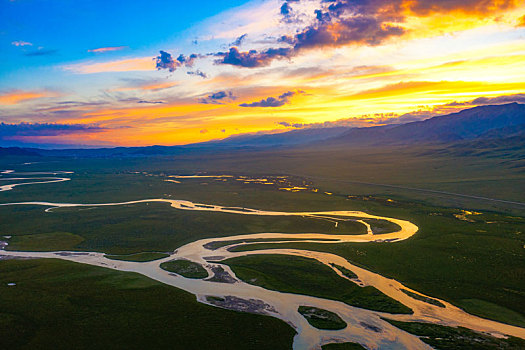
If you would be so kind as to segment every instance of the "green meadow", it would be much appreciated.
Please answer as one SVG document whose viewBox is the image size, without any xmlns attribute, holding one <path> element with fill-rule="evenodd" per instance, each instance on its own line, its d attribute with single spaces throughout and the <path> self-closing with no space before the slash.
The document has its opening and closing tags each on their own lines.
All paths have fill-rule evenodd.
<svg viewBox="0 0 525 350">
<path fill-rule="evenodd" d="M 295 332 L 289 325 L 275 318 L 226 310 L 198 303 L 193 295 L 133 273 L 119 272 L 103 268 L 56 260 L 8 260 L 0 262 L 0 331 L 2 335 L 2 348 L 21 349 L 105 349 L 109 347 L 127 349 L 164 348 L 199 349 L 290 349 Z M 9 287 L 8 282 L 17 284 Z"/>
<path fill-rule="evenodd" d="M 342 278 L 329 267 L 315 260 L 301 257 L 284 255 L 268 255 L 250 255 L 227 259 L 223 262 L 231 267 L 237 277 L 248 283 L 260 286 L 264 288 L 284 292 L 307 295 L 340 301 L 352 306 L 390 313 L 399 313 L 408 314 L 413 313 L 411 309 L 385 295 L 374 287 L 369 286 L 361 287 L 352 282 Z"/>
<path fill-rule="evenodd" d="M 256 242 L 235 250 L 289 247 L 324 251 L 340 255 L 355 264 L 387 277 L 395 278 L 411 288 L 432 297 L 446 300 L 476 315 L 525 327 L 525 214 L 523 206 L 444 193 L 449 192 L 520 202 L 525 202 L 525 171 L 519 154 L 497 149 L 479 153 L 439 152 L 430 146 L 420 149 L 405 148 L 354 150 L 335 149 L 330 152 L 308 149 L 221 153 L 145 159 L 48 159 L 44 162 L 25 166 L 24 171 L 72 170 L 70 182 L 21 186 L 0 194 L 0 202 L 47 201 L 52 202 L 99 203 L 154 198 L 184 199 L 200 203 L 271 210 L 297 211 L 354 210 L 411 221 L 419 227 L 418 233 L 408 240 L 394 243 L 288 243 Z M 290 348 L 292 329 L 274 319 L 226 311 L 197 304 L 191 295 L 178 300 L 182 292 L 133 275 L 62 262 L 39 261 L 0 261 L 2 288 L 9 293 L 9 308 L 2 306 L 2 328 L 16 330 L 10 344 L 14 347 L 29 348 L 45 339 L 61 338 L 42 321 L 48 317 L 57 322 L 64 317 L 72 326 L 84 325 L 94 333 L 101 331 L 94 320 L 101 319 L 102 325 L 117 324 L 116 328 L 105 328 L 98 344 L 117 335 L 123 337 L 123 344 L 142 344 L 132 335 L 124 336 L 125 321 L 116 314 L 125 310 L 138 320 L 145 315 L 148 332 L 136 332 L 149 342 L 159 335 L 158 324 L 168 322 L 168 315 L 151 313 L 164 305 L 193 312 L 201 307 L 225 319 L 232 330 L 239 324 L 247 330 L 246 348 L 268 348 L 268 337 L 258 337 L 255 324 L 278 329 L 279 334 L 269 348 Z M 92 207 L 54 209 L 47 213 L 39 206 L 0 207 L 0 236 L 10 236 L 8 250 L 81 250 L 105 252 L 115 259 L 146 261 L 165 255 L 149 256 L 155 252 L 168 252 L 198 239 L 262 232 L 309 232 L 362 234 L 364 227 L 352 221 L 340 222 L 337 227 L 330 221 L 299 217 L 266 217 L 177 210 L 162 202 L 100 208 Z M 313 266 L 277 260 L 263 264 L 254 256 L 244 259 L 236 272 L 256 277 L 268 287 L 303 294 L 327 293 L 318 284 L 334 277 L 323 270 L 309 281 L 300 277 Z M 277 185 L 245 184 L 240 181 L 204 179 L 181 180 L 180 184 L 165 181 L 168 175 L 203 173 L 258 177 L 287 175 L 290 183 L 299 186 L 308 184 L 308 191 L 284 192 Z M 242 346 L 223 337 L 211 317 L 201 324 L 227 348 Z M 183 317 L 169 327 L 197 333 L 195 321 Z M 390 232 L 397 228 L 388 222 L 368 220 L 375 234 Z M 7 290 L 6 284 L 15 276 L 25 283 L 35 280 L 31 292 L 20 293 L 22 284 Z M 111 292 L 135 302 L 136 310 L 129 310 L 111 298 Z M 100 286 L 91 273 L 111 275 L 117 281 Z M 4 158 L 0 162 L 2 168 L 15 170 L 22 161 Z M 281 276 L 282 265 L 295 269 L 292 276 Z M 56 297 L 31 293 L 48 287 Z M 38 305 L 38 312 L 31 316 L 25 300 L 32 306 Z M 332 344 L 324 348 L 352 347 L 356 344 Z M 158 344 L 184 340 L 161 338 Z M 201 343 L 208 340 L 204 335 L 194 333 Z M 129 288 L 129 284 L 149 287 Z M 100 310 L 90 315 L 86 309 Z M 76 337 L 80 346 L 84 338 Z M 52 308 L 44 305 L 50 299 Z"/>
</svg>

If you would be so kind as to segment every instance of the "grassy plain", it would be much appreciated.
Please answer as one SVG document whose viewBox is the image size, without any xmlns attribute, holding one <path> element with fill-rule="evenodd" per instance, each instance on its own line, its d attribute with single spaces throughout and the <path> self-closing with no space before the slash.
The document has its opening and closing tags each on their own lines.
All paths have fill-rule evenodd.
<svg viewBox="0 0 525 350">
<path fill-rule="evenodd" d="M 341 272 L 344 276 L 348 278 L 353 279 L 358 277 L 355 273 L 348 269 L 342 266 L 335 264 L 329 264 L 333 267 L 334 267 Z"/>
<path fill-rule="evenodd" d="M 267 289 L 291 293 L 308 295 L 341 301 L 349 305 L 374 310 L 392 313 L 412 313 L 412 310 L 395 300 L 390 298 L 372 286 L 360 287 L 354 283 L 342 278 L 327 266 L 313 259 L 294 256 L 280 255 L 265 255 L 244 256 L 228 259 L 223 262 L 231 267 L 237 277 L 248 283 L 260 286 Z"/>
<path fill-rule="evenodd" d="M 312 232 L 341 234 L 354 232 L 365 233 L 364 225 L 354 222 L 345 222 L 336 228 L 334 224 L 325 220 L 302 217 L 281 216 L 277 217 L 177 210 L 164 203 L 145 203 L 122 206 L 100 207 L 61 208 L 46 212 L 42 206 L 8 206 L 0 207 L 0 235 L 14 236 L 8 249 L 19 250 L 81 250 L 98 251 L 110 254 L 131 254 L 139 252 L 162 251 L 171 251 L 187 243 L 203 238 L 221 237 L 241 234 L 271 232 L 293 233 Z M 56 233 L 59 229 L 68 233 Z"/>
<path fill-rule="evenodd" d="M 501 349 L 518 350 L 525 348 L 525 340 L 516 337 L 500 338 L 493 337 L 485 334 L 478 333 L 462 327 L 457 328 L 425 323 L 413 322 L 406 322 L 391 320 L 386 321 L 401 329 L 418 336 L 426 343 L 436 349 L 443 350 L 468 349 L 491 350 Z"/>
<path fill-rule="evenodd" d="M 55 232 L 51 231 L 51 232 L 24 235 L 14 235 L 9 241 L 9 249 L 24 251 L 49 251 L 70 250 L 84 241 L 84 238 L 78 235 L 68 232 Z M 5 233 L 10 231 L 3 231 Z M 28 232 L 34 232 L 33 230 Z"/>
<path fill-rule="evenodd" d="M 64 202 L 108 202 L 160 197 L 192 200 L 197 202 L 275 210 L 361 210 L 369 213 L 410 220 L 421 228 L 413 238 L 403 242 L 383 244 L 310 244 L 288 243 L 280 246 L 305 248 L 336 253 L 365 268 L 400 281 L 412 288 L 428 295 L 449 301 L 475 314 L 525 327 L 525 219 L 524 206 L 431 191 L 441 191 L 513 201 L 525 202 L 525 164 L 522 151 L 491 148 L 460 152 L 435 146 L 414 149 L 404 147 L 384 149 L 297 149 L 214 153 L 163 158 L 109 159 L 43 159 L 42 163 L 20 166 L 24 160 L 9 158 L 0 159 L 1 168 L 30 171 L 45 170 L 73 170 L 72 181 L 54 184 L 21 186 L 1 194 L 1 202 L 42 200 Z M 200 219 L 200 224 L 193 226 L 178 218 L 165 227 L 159 222 L 174 210 L 148 210 L 155 218 L 136 215 L 142 210 L 126 208 L 124 213 L 111 212 L 103 219 L 92 218 L 93 225 L 88 232 L 63 228 L 71 223 L 64 217 L 56 219 L 56 223 L 41 230 L 32 221 L 41 222 L 42 208 L 37 209 L 41 214 L 33 215 L 30 208 L 16 212 L 0 207 L 0 224 L 20 214 L 27 218 L 25 223 L 11 223 L 0 228 L 0 235 L 24 235 L 67 231 L 84 238 L 75 248 L 126 254 L 149 250 L 167 251 L 197 238 L 253 232 L 270 232 L 284 225 L 261 222 L 249 231 L 236 215 L 233 220 L 220 219 L 216 230 L 201 221 L 209 219 L 183 212 L 190 223 Z M 193 174 L 200 171 L 216 174 L 261 175 L 267 174 L 295 176 L 313 182 L 320 192 L 282 192 L 272 186 L 196 180 L 185 180 L 178 184 L 163 181 L 162 174 Z M 467 215 L 470 221 L 458 219 L 463 210 L 480 211 L 482 215 Z M 70 216 L 82 226 L 85 213 L 91 210 Z M 125 217 L 137 217 L 128 224 L 123 223 Z M 211 223 L 216 217 L 207 212 Z M 323 191 L 332 192 L 332 196 L 324 195 Z M 132 174 L 136 171 L 150 174 Z"/>
<path fill-rule="evenodd" d="M 525 310 L 525 241 L 524 232 L 525 222 L 523 218 L 493 213 L 487 213 L 469 216 L 473 222 L 461 220 L 453 215 L 459 211 L 452 209 L 410 204 L 400 202 L 396 207 L 370 210 L 370 212 L 382 212 L 393 217 L 405 218 L 420 226 L 420 231 L 409 240 L 393 243 L 368 243 L 364 244 L 348 243 L 341 244 L 293 243 L 274 244 L 270 243 L 246 245 L 233 250 L 246 250 L 276 248 L 291 248 L 324 251 L 339 255 L 354 263 L 388 277 L 395 278 L 411 288 L 428 295 L 448 301 L 477 315 L 525 327 L 525 315 L 519 310 Z"/>
<path fill-rule="evenodd" d="M 160 265 L 161 268 L 167 271 L 173 272 L 177 274 L 181 275 L 187 278 L 202 279 L 208 277 L 208 272 L 199 264 L 186 260 L 172 260 L 174 261 L 165 262 Z"/>
<path fill-rule="evenodd" d="M 328 330 L 338 330 L 343 329 L 347 327 L 347 323 L 339 317 L 336 313 L 326 310 L 308 306 L 299 306 L 298 311 L 312 326 L 319 329 Z"/>
<path fill-rule="evenodd" d="M 2 335 L 1 347 L 7 349 L 106 349 L 111 348 L 128 349 L 167 348 L 192 349 L 290 349 L 295 332 L 289 325 L 275 318 L 220 309 L 199 303 L 193 295 L 133 273 L 112 271 L 107 269 L 57 260 L 7 260 L 0 262 L 0 331 Z M 7 283 L 17 283 L 8 287 Z"/>
</svg>

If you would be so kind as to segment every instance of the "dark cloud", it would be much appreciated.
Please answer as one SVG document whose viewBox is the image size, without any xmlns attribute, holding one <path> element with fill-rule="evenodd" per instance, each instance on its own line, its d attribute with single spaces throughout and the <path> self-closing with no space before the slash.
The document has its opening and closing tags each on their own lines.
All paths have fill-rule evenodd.
<svg viewBox="0 0 525 350">
<path fill-rule="evenodd" d="M 222 99 L 228 96 L 228 94 L 224 91 L 219 91 L 219 92 L 211 94 L 209 97 L 213 99 Z"/>
<path fill-rule="evenodd" d="M 159 56 L 155 57 L 156 63 L 156 69 L 159 70 L 167 69 L 170 72 L 174 72 L 178 68 L 183 66 L 188 67 L 192 67 L 196 59 L 201 57 L 196 54 L 192 54 L 187 56 L 180 54 L 175 60 L 170 53 L 161 50 Z"/>
<path fill-rule="evenodd" d="M 256 102 L 248 103 L 243 103 L 238 106 L 245 107 L 279 107 L 289 103 L 290 98 L 297 93 L 305 93 L 302 91 L 289 91 L 284 93 L 277 97 L 269 97 Z"/>
<path fill-rule="evenodd" d="M 265 66 L 271 63 L 273 59 L 289 58 L 292 48 L 272 48 L 262 51 L 252 50 L 245 52 L 241 52 L 235 47 L 231 47 L 228 52 L 220 52 L 214 55 L 222 58 L 215 61 L 216 64 L 225 64 L 242 67 L 251 68 Z"/>
<path fill-rule="evenodd" d="M 156 69 L 158 70 L 167 69 L 171 72 L 175 71 L 180 65 L 180 62 L 176 61 L 174 61 L 171 54 L 167 52 L 161 50 L 160 55 L 156 57 Z"/>
<path fill-rule="evenodd" d="M 191 55 L 186 57 L 185 55 L 181 54 L 180 54 L 177 59 L 177 61 L 181 64 L 179 65 L 184 65 L 187 67 L 192 67 L 195 61 L 199 56 L 196 54 L 191 54 Z"/>
<path fill-rule="evenodd" d="M 163 104 L 167 102 L 163 101 L 152 101 L 144 100 L 140 100 L 138 101 L 137 102 L 137 103 L 144 104 Z"/>
<path fill-rule="evenodd" d="M 208 130 L 206 129 L 201 129 L 200 132 L 201 134 L 208 133 Z"/>
<path fill-rule="evenodd" d="M 401 124 L 411 122 L 424 120 L 436 116 L 438 113 L 432 110 L 420 110 L 401 115 L 394 113 L 379 113 L 362 115 L 359 117 L 355 117 L 345 118 L 333 121 L 329 121 L 318 123 L 292 123 L 284 121 L 275 123 L 286 128 L 305 129 L 314 129 L 340 127 L 360 127 L 385 125 Z"/>
<path fill-rule="evenodd" d="M 342 20 L 338 22 L 337 30 L 333 30 L 330 24 L 322 24 L 319 26 L 312 26 L 295 35 L 293 42 L 295 52 L 307 48 L 313 48 L 331 46 L 336 47 L 351 44 L 357 44 L 378 45 L 388 38 L 395 36 L 400 36 L 406 32 L 402 27 L 394 25 L 388 25 L 373 17 L 355 17 Z"/>
<path fill-rule="evenodd" d="M 283 121 L 284 122 L 277 122 L 277 124 L 288 128 L 290 127 L 295 128 L 302 128 L 306 126 L 308 124 L 298 123 L 291 123 Z"/>
<path fill-rule="evenodd" d="M 297 0 L 288 0 L 283 3 L 280 8 L 280 13 L 282 17 L 282 21 L 289 24 L 292 23 L 298 24 L 303 22 L 302 18 L 307 18 L 304 16 L 305 15 L 298 12 L 294 11 L 290 3 L 295 2 L 300 2 Z"/>
<path fill-rule="evenodd" d="M 525 103 L 525 94 L 521 93 L 521 94 L 506 95 L 502 96 L 492 97 L 479 97 L 475 99 L 470 101 L 460 102 L 455 101 L 444 106 L 448 106 L 454 107 L 469 106 L 473 106 L 503 104 L 516 102 L 519 103 Z"/>
<path fill-rule="evenodd" d="M 37 50 L 35 51 L 31 51 L 24 54 L 24 55 L 28 57 L 32 57 L 45 56 L 57 54 L 58 50 Z"/>
<path fill-rule="evenodd" d="M 288 2 L 286 2 L 281 6 L 280 11 L 281 15 L 286 16 L 290 15 L 292 10 L 292 9 Z"/>
<path fill-rule="evenodd" d="M 194 75 L 199 76 L 205 79 L 209 77 L 208 76 L 205 72 L 202 72 L 202 71 L 198 69 L 194 71 L 188 71 L 187 74 L 190 75 Z"/>
<path fill-rule="evenodd" d="M 406 31 L 399 25 L 389 23 L 395 19 L 393 16 L 382 14 L 376 8 L 376 12 L 366 13 L 371 6 L 366 3 L 379 2 L 375 0 L 365 0 L 357 1 L 353 0 L 324 3 L 323 8 L 315 11 L 316 17 L 315 23 L 304 28 L 292 36 L 284 35 L 277 41 L 290 45 L 290 47 L 271 48 L 261 51 L 252 50 L 245 52 L 241 52 L 235 47 L 230 48 L 229 52 L 215 54 L 222 57 L 217 63 L 251 68 L 269 65 L 275 59 L 291 58 L 302 50 L 326 47 L 335 47 L 352 44 L 378 45 L 389 38 L 403 35 Z M 287 1 L 280 8 L 281 13 L 285 19 L 292 21 L 291 12 L 291 7 Z"/>
<path fill-rule="evenodd" d="M 107 104 L 107 101 L 91 101 L 87 102 L 85 101 L 73 101 L 69 100 L 71 101 L 64 101 L 54 102 L 58 105 L 72 107 L 98 106 L 102 105 Z"/>
<path fill-rule="evenodd" d="M 350 45 L 379 45 L 390 39 L 403 36 L 408 31 L 404 26 L 407 17 L 411 15 L 424 16 L 443 13 L 462 12 L 481 17 L 485 17 L 503 10 L 514 8 L 521 2 L 517 0 L 464 0 L 460 1 L 450 0 L 322 0 L 319 8 L 314 11 L 316 17 L 313 23 L 298 30 L 294 35 L 282 35 L 278 42 L 288 44 L 290 47 L 272 48 L 261 51 L 255 51 L 239 52 L 237 48 L 232 47 L 229 52 L 215 54 L 222 57 L 217 63 L 249 68 L 267 66 L 275 59 L 290 58 L 298 54 L 303 50 Z M 286 22 L 301 23 L 300 17 L 295 14 L 289 0 L 280 5 L 280 12 Z M 525 24 L 525 15 L 522 20 L 520 25 Z"/>
<path fill-rule="evenodd" d="M 199 104 L 200 103 L 207 104 L 223 104 L 225 100 L 226 101 L 236 100 L 236 97 L 234 96 L 232 91 L 219 91 L 214 93 L 213 93 L 203 98 L 198 99 Z"/>
<path fill-rule="evenodd" d="M 236 38 L 229 46 L 241 46 L 245 40 L 248 35 L 247 33 L 244 34 Z"/>
<path fill-rule="evenodd" d="M 334 47 L 353 44 L 378 45 L 389 38 L 403 35 L 406 31 L 399 23 L 402 19 L 398 14 L 401 10 L 399 4 L 401 0 L 386 1 L 378 0 L 341 0 L 339 1 L 322 1 L 321 8 L 314 11 L 316 18 L 314 23 L 304 28 L 294 35 L 281 37 L 280 41 L 285 42 L 293 46 L 292 54 L 296 54 L 302 49 L 320 48 L 329 46 Z"/>
<path fill-rule="evenodd" d="M 86 133 L 99 132 L 107 129 L 95 125 L 77 124 L 66 124 L 44 123 L 24 123 L 14 124 L 0 123 L 0 139 L 8 139 L 12 137 L 23 136 L 55 136 L 67 134 Z"/>
</svg>

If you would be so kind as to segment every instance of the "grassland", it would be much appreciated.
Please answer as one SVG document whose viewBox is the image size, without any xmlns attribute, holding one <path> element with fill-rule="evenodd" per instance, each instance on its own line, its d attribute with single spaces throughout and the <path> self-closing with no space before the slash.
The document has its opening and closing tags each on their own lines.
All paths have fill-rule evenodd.
<svg viewBox="0 0 525 350">
<path fill-rule="evenodd" d="M 312 326 L 319 329 L 328 330 L 338 330 L 343 329 L 347 327 L 347 323 L 338 316 L 337 314 L 330 311 L 314 307 L 306 306 L 299 306 L 298 311 Z"/>
<path fill-rule="evenodd" d="M 525 223 L 523 206 L 411 189 L 443 191 L 525 202 L 525 176 L 523 159 L 510 152 L 488 149 L 476 153 L 452 154 L 430 146 L 424 148 L 356 149 L 294 149 L 274 151 L 236 152 L 188 155 L 167 158 L 104 160 L 46 159 L 47 163 L 25 166 L 25 171 L 50 170 L 73 170 L 72 181 L 62 183 L 19 187 L 2 194 L 2 202 L 41 200 L 63 202 L 108 202 L 160 197 L 192 200 L 198 202 L 272 210 L 361 210 L 369 213 L 410 220 L 419 226 L 420 230 L 411 240 L 389 244 L 310 244 L 288 243 L 278 247 L 294 247 L 332 252 L 370 270 L 395 279 L 422 293 L 449 301 L 472 313 L 512 324 L 525 326 L 525 254 Z M 25 223 L 11 223 L 0 228 L 0 235 L 45 234 L 60 231 L 70 232 L 85 239 L 74 249 L 87 249 L 122 254 L 144 251 L 167 251 L 195 239 L 233 233 L 268 232 L 279 228 L 282 224 L 269 227 L 260 222 L 252 231 L 234 221 L 230 231 L 228 219 L 219 219 L 217 230 L 202 222 L 203 218 L 187 213 L 189 225 L 183 220 L 172 220 L 165 226 L 159 222 L 174 210 L 159 211 L 151 217 L 138 215 L 141 210 L 131 210 L 125 213 L 110 212 L 111 220 L 91 218 L 93 225 L 87 233 L 81 230 L 83 223 L 76 214 L 71 216 L 81 228 L 72 230 L 61 228 L 72 223 L 57 215 L 56 224 L 41 229 L 33 224 L 42 218 L 29 213 L 33 208 L 17 211 L 0 209 L 0 223 L 23 215 Z M 282 192 L 271 186 L 197 180 L 186 180 L 179 184 L 165 182 L 161 174 L 193 174 L 200 171 L 217 174 L 228 173 L 259 176 L 263 174 L 287 175 L 312 181 L 319 192 Z M 7 169 L 20 169 L 21 159 L 0 159 L 0 165 Z M 467 216 L 472 222 L 456 218 L 463 210 L 481 211 L 481 215 Z M 127 226 L 124 219 L 128 215 L 135 218 Z M 332 192 L 331 196 L 323 195 L 323 191 Z M 196 218 L 199 225 L 191 225 Z M 149 174 L 132 174 L 137 171 Z M 333 224 L 326 223 L 333 230 Z"/>
<path fill-rule="evenodd" d="M 49 233 L 21 235 L 14 235 L 9 241 L 9 249 L 24 251 L 51 251 L 68 250 L 72 249 L 84 241 L 84 238 L 78 235 L 68 232 L 47 232 Z"/>
<path fill-rule="evenodd" d="M 165 157 L 110 159 L 74 159 L 46 158 L 43 162 L 21 167 L 23 159 L 10 157 L 0 158 L 0 166 L 4 168 L 22 168 L 28 171 L 49 170 L 50 168 L 75 171 L 75 180 L 67 183 L 43 185 L 49 190 L 44 199 L 80 197 L 95 202 L 104 196 L 108 201 L 133 199 L 137 197 L 159 196 L 175 191 L 184 196 L 185 190 L 176 183 L 156 183 L 154 178 L 130 172 L 147 172 L 151 174 L 193 174 L 200 172 L 252 175 L 268 174 L 297 176 L 312 181 L 324 191 L 357 195 L 384 196 L 414 201 L 424 201 L 428 204 L 450 207 L 462 207 L 484 210 L 504 210 L 518 214 L 524 208 L 503 203 L 422 191 L 412 189 L 447 191 L 462 194 L 525 202 L 525 164 L 520 152 L 497 152 L 493 149 L 488 149 L 484 152 L 465 153 L 460 155 L 444 151 L 442 145 L 433 146 L 373 148 L 294 148 L 277 150 L 212 152 Z M 22 189 L 5 192 L 6 198 L 23 198 Z M 237 205 L 244 199 L 241 194 L 232 205 Z M 281 196 L 277 195 L 271 204 L 280 203 Z M 207 198 L 214 197 L 201 193 L 194 197 Z M 196 180 L 197 185 L 205 181 Z M 250 187 L 257 192 L 256 185 Z M 270 204 L 267 197 L 263 202 Z M 207 184 L 213 187 L 213 180 Z M 33 197 L 38 196 L 39 189 Z"/>
<path fill-rule="evenodd" d="M 193 295 L 157 282 L 137 274 L 114 271 L 102 268 L 56 260 L 8 260 L 0 262 L 0 331 L 2 335 L 2 348 L 17 349 L 103 349 L 112 348 L 131 349 L 162 348 L 199 349 L 290 349 L 295 331 L 288 325 L 275 318 L 220 309 L 198 303 Z M 8 287 L 7 283 L 17 283 Z"/>
<path fill-rule="evenodd" d="M 425 294 L 451 302 L 471 313 L 484 317 L 520 326 L 525 326 L 525 316 L 520 310 L 525 310 L 525 251 L 523 247 L 525 243 L 525 218 L 492 212 L 484 212 L 479 215 L 468 215 L 469 222 L 456 217 L 463 212 L 457 209 L 431 206 L 422 203 L 398 201 L 391 203 L 376 197 L 367 197 L 361 203 L 355 198 L 348 205 L 356 206 L 361 210 L 391 217 L 403 218 L 415 223 L 421 230 L 409 240 L 390 244 L 373 243 L 359 244 L 350 243 L 338 244 L 295 243 L 275 244 L 255 244 L 238 248 L 233 250 L 244 250 L 276 248 L 293 248 L 324 251 L 339 255 L 356 264 L 385 276 L 397 279 L 409 287 Z"/>
<path fill-rule="evenodd" d="M 426 343 L 436 349 L 443 350 L 468 349 L 474 349 L 485 350 L 498 349 L 519 350 L 525 348 L 525 340 L 513 337 L 505 338 L 498 338 L 475 332 L 465 328 L 459 327 L 455 328 L 446 326 L 415 322 L 405 322 L 386 319 L 388 322 L 401 329 L 418 336 Z"/>
<path fill-rule="evenodd" d="M 282 255 L 265 255 L 244 256 L 228 259 L 223 262 L 231 267 L 237 277 L 248 283 L 260 286 L 264 288 L 284 292 L 314 296 L 341 301 L 349 305 L 374 310 L 392 313 L 411 313 L 412 310 L 393 299 L 388 297 L 372 286 L 360 287 L 352 282 L 342 278 L 327 266 L 315 260 L 301 257 Z"/>
<path fill-rule="evenodd" d="M 146 203 L 123 206 L 101 207 L 62 208 L 44 213 L 44 207 L 34 206 L 20 206 L 0 207 L 0 234 L 13 236 L 9 249 L 18 250 L 84 250 L 104 252 L 110 254 L 129 254 L 152 251 L 171 251 L 185 244 L 201 238 L 208 238 L 250 233 L 273 232 L 299 233 L 306 232 L 338 233 L 353 232 L 365 233 L 364 225 L 354 222 L 346 222 L 336 228 L 333 223 L 313 218 L 284 216 L 278 217 L 250 216 L 247 215 L 175 210 L 166 203 Z M 56 233 L 59 229 L 70 233 Z"/>
<path fill-rule="evenodd" d="M 329 264 L 333 267 L 334 267 L 341 272 L 344 276 L 348 278 L 353 279 L 357 278 L 358 276 L 350 270 L 342 266 L 335 264 Z"/>
<path fill-rule="evenodd" d="M 125 200 L 158 197 L 186 199 L 198 202 L 276 210 L 360 210 L 370 213 L 409 220 L 418 225 L 420 231 L 409 240 L 392 244 L 310 244 L 288 243 L 277 247 L 293 247 L 331 252 L 342 256 L 356 264 L 383 275 L 394 278 L 425 294 L 449 301 L 471 313 L 508 323 L 525 326 L 525 317 L 520 310 L 525 310 L 525 234 L 525 221 L 523 217 L 502 212 L 482 211 L 482 215 L 468 215 L 469 222 L 456 217 L 471 208 L 462 200 L 429 196 L 424 199 L 409 192 L 402 193 L 365 185 L 353 185 L 321 180 L 327 186 L 338 186 L 332 196 L 309 192 L 290 193 L 276 190 L 270 186 L 248 185 L 235 182 L 211 182 L 204 186 L 201 180 L 192 180 L 177 184 L 164 182 L 158 167 L 164 167 L 162 172 L 168 174 L 192 173 L 200 169 L 189 161 L 177 162 L 155 161 L 132 164 L 130 159 L 115 169 L 99 159 L 93 162 L 107 168 L 94 170 L 88 161 L 79 169 L 80 163 L 61 164 L 54 169 L 75 169 L 72 181 L 56 184 L 40 185 L 1 193 L 4 201 L 52 200 L 68 202 L 103 202 L 107 200 Z M 309 221 L 291 222 L 257 220 L 239 215 L 214 213 L 180 212 L 161 204 L 129 206 L 129 207 L 65 209 L 45 214 L 42 207 L 0 207 L 0 235 L 13 235 L 9 249 L 18 249 L 14 243 L 17 236 L 68 231 L 85 239 L 73 249 L 100 251 L 113 254 L 129 254 L 144 251 L 168 251 L 199 238 L 258 232 L 285 232 L 286 228 L 295 232 L 308 232 L 311 226 Z M 338 232 L 332 223 L 319 221 L 321 232 Z M 156 176 L 129 173 L 128 171 L 157 169 Z M 431 160 L 426 159 L 414 162 L 426 167 Z M 515 192 L 521 192 L 511 181 L 504 184 L 513 186 Z M 32 170 L 49 170 L 49 163 L 40 168 Z M 430 203 L 436 202 L 454 207 L 437 206 Z M 38 244 L 35 249 L 46 249 L 45 245 Z M 258 247 L 276 247 L 266 243 Z M 477 168 L 480 174 L 485 174 L 483 168 Z M 493 211 L 502 209 L 494 204 Z M 435 181 L 433 174 L 427 181 Z M 17 220 L 22 215 L 26 220 Z M 495 185 L 491 179 L 487 184 Z"/>
<path fill-rule="evenodd" d="M 165 262 L 160 265 L 161 268 L 167 271 L 173 272 L 187 278 L 202 279 L 208 277 L 208 272 L 199 264 L 186 260 L 172 260 L 174 261 Z"/>
</svg>

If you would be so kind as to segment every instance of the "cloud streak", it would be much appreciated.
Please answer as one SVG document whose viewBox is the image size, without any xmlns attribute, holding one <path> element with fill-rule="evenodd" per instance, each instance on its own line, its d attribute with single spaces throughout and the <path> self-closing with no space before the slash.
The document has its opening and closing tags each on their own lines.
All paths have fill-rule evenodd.
<svg viewBox="0 0 525 350">
<path fill-rule="evenodd" d="M 11 44 L 14 46 L 21 47 L 26 46 L 30 46 L 34 45 L 30 42 L 22 41 L 13 41 Z"/>
<path fill-rule="evenodd" d="M 58 94 L 48 91 L 31 91 L 15 90 L 4 92 L 5 93 L 0 93 L 0 105 L 16 105 L 23 102 L 36 99 L 47 97 L 54 97 Z"/>
<path fill-rule="evenodd" d="M 113 72 L 143 71 L 148 71 L 155 70 L 155 63 L 151 57 L 143 57 L 139 58 L 135 58 L 118 60 L 95 63 L 90 62 L 68 65 L 62 67 L 63 70 L 79 74 L 89 74 Z"/>
<path fill-rule="evenodd" d="M 117 51 L 123 50 L 127 48 L 127 46 L 117 46 L 113 47 L 104 47 L 93 49 L 87 50 L 88 52 L 93 53 L 104 53 L 108 52 Z"/>
<path fill-rule="evenodd" d="M 59 51 L 57 50 L 46 50 L 42 49 L 40 50 L 39 50 L 28 52 L 24 54 L 27 57 L 32 57 L 47 56 L 56 54 Z"/>
<path fill-rule="evenodd" d="M 135 90 L 150 91 L 154 92 L 170 88 L 179 85 L 179 82 L 173 81 L 146 80 L 134 79 L 122 79 L 130 85 L 128 86 L 122 87 L 111 90 L 114 91 L 131 91 Z"/>
<path fill-rule="evenodd" d="M 106 129 L 97 125 L 75 124 L 36 123 L 22 123 L 14 124 L 0 123 L 0 138 L 7 139 L 18 136 L 56 136 L 68 134 L 100 132 L 106 130 Z"/>
</svg>

